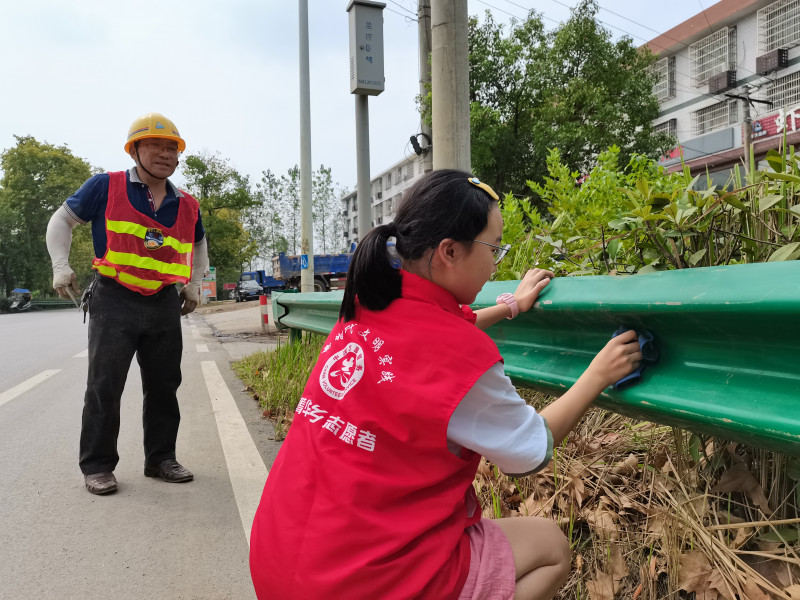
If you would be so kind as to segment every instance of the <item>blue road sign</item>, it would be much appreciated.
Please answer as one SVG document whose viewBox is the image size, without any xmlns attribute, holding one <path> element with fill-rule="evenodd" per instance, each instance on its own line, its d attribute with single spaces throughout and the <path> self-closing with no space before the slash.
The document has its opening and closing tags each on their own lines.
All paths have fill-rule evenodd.
<svg viewBox="0 0 800 600">
<path fill-rule="evenodd" d="M 305 255 L 301 255 L 301 269 L 308 269 L 308 255 L 303 254 Z"/>
</svg>

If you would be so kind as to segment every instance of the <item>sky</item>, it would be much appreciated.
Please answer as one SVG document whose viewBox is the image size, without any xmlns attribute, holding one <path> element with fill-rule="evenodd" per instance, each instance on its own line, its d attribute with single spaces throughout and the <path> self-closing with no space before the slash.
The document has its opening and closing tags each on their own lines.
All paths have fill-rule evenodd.
<svg viewBox="0 0 800 600">
<path fill-rule="evenodd" d="M 133 164 L 122 149 L 132 120 L 145 113 L 158 111 L 174 121 L 187 143 L 187 153 L 217 154 L 256 184 L 265 169 L 279 175 L 300 164 L 299 57 L 299 19 L 298 2 L 266 0 L 139 0 L 135 2 L 110 2 L 106 0 L 0 0 L 0 152 L 16 145 L 15 134 L 66 147 L 101 170 L 122 170 Z M 331 167 L 333 180 L 350 191 L 356 184 L 355 101 L 349 90 L 348 0 L 308 0 L 312 168 Z M 421 130 L 415 101 L 419 88 L 416 0 L 384 0 L 385 91 L 369 99 L 371 175 L 376 175 L 412 153 L 408 138 Z M 630 36 L 638 46 L 711 6 L 712 0 L 674 0 L 667 4 L 638 0 L 599 0 L 599 18 L 615 37 Z M 531 8 L 541 13 L 548 29 L 567 19 L 574 0 L 469 0 L 469 14 L 482 16 L 488 9 L 497 23 L 524 18 Z"/>
</svg>

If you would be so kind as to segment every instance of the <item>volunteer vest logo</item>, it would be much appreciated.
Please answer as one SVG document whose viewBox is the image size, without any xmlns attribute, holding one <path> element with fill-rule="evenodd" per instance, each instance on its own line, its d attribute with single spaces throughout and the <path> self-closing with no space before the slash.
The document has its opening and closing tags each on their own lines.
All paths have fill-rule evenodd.
<svg viewBox="0 0 800 600">
<path fill-rule="evenodd" d="M 144 245 L 146 249 L 150 250 L 154 250 L 162 247 L 164 240 L 163 234 L 161 230 L 156 228 L 149 228 L 146 232 L 144 240 Z"/>
<path fill-rule="evenodd" d="M 350 342 L 344 348 L 330 357 L 326 362 L 320 375 L 320 385 L 322 390 L 333 399 L 340 400 L 356 385 L 363 375 L 364 371 L 364 353 L 359 344 Z"/>
</svg>

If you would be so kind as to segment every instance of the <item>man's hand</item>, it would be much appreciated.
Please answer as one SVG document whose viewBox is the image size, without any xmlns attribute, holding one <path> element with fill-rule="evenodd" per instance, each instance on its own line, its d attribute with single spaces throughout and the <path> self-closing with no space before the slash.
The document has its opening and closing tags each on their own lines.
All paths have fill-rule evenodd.
<svg viewBox="0 0 800 600">
<path fill-rule="evenodd" d="M 74 297 L 80 297 L 80 290 L 77 281 L 77 277 L 73 270 L 68 266 L 53 270 L 54 272 L 53 287 L 61 298 L 68 299 L 72 299 L 67 289 L 70 288 Z"/>
<path fill-rule="evenodd" d="M 199 284 L 190 282 L 183 287 L 180 292 L 180 297 L 182 301 L 181 312 L 181 316 L 187 315 L 195 310 L 199 301 Z"/>
</svg>

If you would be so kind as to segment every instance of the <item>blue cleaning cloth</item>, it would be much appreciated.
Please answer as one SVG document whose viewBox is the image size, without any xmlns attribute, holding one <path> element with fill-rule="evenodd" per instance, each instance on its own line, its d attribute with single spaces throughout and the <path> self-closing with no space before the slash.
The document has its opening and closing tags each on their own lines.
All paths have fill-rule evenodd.
<svg viewBox="0 0 800 600">
<path fill-rule="evenodd" d="M 618 390 L 631 386 L 639 381 L 645 368 L 658 362 L 659 355 L 652 332 L 641 330 L 638 337 L 642 359 L 639 367 L 635 370 L 615 383 L 612 388 Z M 621 325 L 612 335 L 613 338 L 631 329 Z"/>
</svg>

